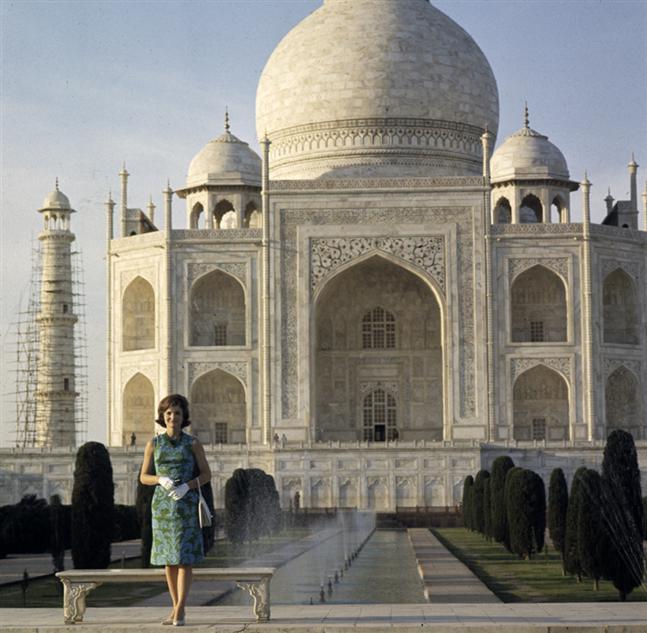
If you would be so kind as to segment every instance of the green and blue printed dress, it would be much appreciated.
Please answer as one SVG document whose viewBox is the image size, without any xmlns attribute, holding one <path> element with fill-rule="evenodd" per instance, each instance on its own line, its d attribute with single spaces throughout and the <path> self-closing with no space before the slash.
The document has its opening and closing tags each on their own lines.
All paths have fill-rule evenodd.
<svg viewBox="0 0 647 633">
<path fill-rule="evenodd" d="M 151 565 L 195 565 L 204 559 L 202 532 L 199 525 L 197 504 L 199 498 L 197 489 L 191 489 L 178 501 L 173 500 L 162 486 L 157 485 L 152 500 L 152 526 L 153 540 L 151 554 Z M 195 459 L 192 449 L 194 438 L 183 432 L 176 441 L 164 433 L 153 437 L 155 471 L 157 475 L 169 477 L 177 485 L 188 482 L 193 476 L 195 465 Z"/>
</svg>

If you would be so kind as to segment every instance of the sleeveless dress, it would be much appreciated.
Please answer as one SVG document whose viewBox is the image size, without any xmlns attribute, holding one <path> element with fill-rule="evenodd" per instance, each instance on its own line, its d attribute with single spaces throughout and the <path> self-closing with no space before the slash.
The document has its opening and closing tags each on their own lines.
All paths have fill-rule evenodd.
<svg viewBox="0 0 647 633">
<path fill-rule="evenodd" d="M 151 552 L 151 565 L 194 565 L 204 559 L 202 534 L 199 524 L 197 507 L 199 498 L 197 489 L 191 489 L 178 501 L 173 500 L 165 489 L 158 485 L 155 489 L 152 501 L 152 526 L 153 540 Z M 193 476 L 196 461 L 192 449 L 194 437 L 182 432 L 177 440 L 172 439 L 165 433 L 153 437 L 155 471 L 157 475 L 170 477 L 177 485 L 188 482 Z"/>
</svg>

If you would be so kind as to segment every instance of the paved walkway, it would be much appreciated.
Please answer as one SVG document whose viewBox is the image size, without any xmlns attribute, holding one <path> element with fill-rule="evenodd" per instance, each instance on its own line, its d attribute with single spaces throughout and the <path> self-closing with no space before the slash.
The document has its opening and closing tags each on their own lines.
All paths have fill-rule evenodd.
<svg viewBox="0 0 647 633">
<path fill-rule="evenodd" d="M 428 601 L 433 604 L 440 603 L 500 603 L 499 598 L 490 590 L 461 562 L 454 557 L 427 528 L 409 528 L 407 532 L 418 562 L 418 571 L 423 583 L 425 595 Z"/>
<path fill-rule="evenodd" d="M 17 555 L 10 555 L 4 559 L 0 559 L 0 585 L 15 582 L 22 580 L 25 568 L 32 579 L 53 574 L 52 554 L 46 553 L 41 554 Z M 112 544 L 111 554 L 113 563 L 121 560 L 122 556 L 126 559 L 140 556 L 140 540 L 131 540 Z M 72 569 L 73 565 L 70 550 L 65 551 L 65 569 Z"/>
<path fill-rule="evenodd" d="M 318 531 L 294 542 L 285 545 L 271 552 L 246 560 L 237 566 L 243 567 L 281 567 L 298 556 L 336 535 L 340 530 L 335 527 Z M 204 582 L 196 583 L 192 586 L 188 600 L 189 606 L 197 606 L 213 604 L 222 596 L 236 588 L 236 584 L 232 582 L 220 581 L 216 582 Z M 168 593 L 164 591 L 157 595 L 139 602 L 138 606 L 147 607 L 170 606 L 170 599 Z"/>
<path fill-rule="evenodd" d="M 254 621 L 250 607 L 192 607 L 187 610 L 187 625 L 193 633 L 260 633 L 270 631 L 296 633 L 319 633 L 357 629 L 362 633 L 430 631 L 441 633 L 561 633 L 582 631 L 588 633 L 647 633 L 647 603 L 608 603 L 481 604 L 371 605 L 353 605 L 277 606 L 272 608 L 272 619 L 267 623 L 259 624 Z M 63 630 L 77 630 L 95 633 L 135 633 L 167 630 L 158 623 L 167 615 L 168 608 L 88 608 L 83 625 L 63 626 L 63 609 L 0 609 L 0 632 L 5 633 L 56 633 Z"/>
</svg>

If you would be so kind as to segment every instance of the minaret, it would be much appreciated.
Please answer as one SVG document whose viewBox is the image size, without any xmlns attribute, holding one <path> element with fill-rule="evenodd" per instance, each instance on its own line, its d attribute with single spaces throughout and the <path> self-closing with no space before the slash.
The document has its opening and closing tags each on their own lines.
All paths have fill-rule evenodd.
<svg viewBox="0 0 647 633">
<path fill-rule="evenodd" d="M 71 244 L 76 238 L 70 230 L 70 217 L 73 212 L 67 197 L 59 191 L 57 179 L 55 190 L 47 196 L 39 213 L 43 214 L 44 226 L 38 237 L 41 243 L 41 262 L 42 266 L 40 310 L 37 316 L 37 326 L 39 330 L 39 352 L 37 368 L 36 405 L 36 445 L 43 447 L 75 447 L 76 441 L 75 401 L 78 395 L 75 390 L 75 367 L 74 328 L 77 318 L 74 313 L 71 255 Z"/>
<path fill-rule="evenodd" d="M 613 208 L 614 199 L 611 193 L 610 186 L 608 189 L 608 193 L 604 200 L 605 201 L 607 214 L 608 215 L 612 212 Z"/>
<path fill-rule="evenodd" d="M 633 154 L 630 162 L 628 165 L 628 169 L 630 177 L 630 192 L 631 212 L 638 213 L 637 179 L 637 170 L 639 165 L 636 162 Z"/>
</svg>

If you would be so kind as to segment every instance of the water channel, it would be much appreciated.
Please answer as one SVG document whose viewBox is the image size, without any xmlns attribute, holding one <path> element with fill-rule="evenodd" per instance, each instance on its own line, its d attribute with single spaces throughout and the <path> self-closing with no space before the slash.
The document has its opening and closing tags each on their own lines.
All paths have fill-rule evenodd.
<svg viewBox="0 0 647 633">
<path fill-rule="evenodd" d="M 360 543 L 357 533 L 345 531 L 339 533 L 277 569 L 271 583 L 271 604 L 302 604 L 319 603 L 321 588 L 323 584 L 326 604 L 361 604 L 426 603 L 414 553 L 405 531 L 391 530 L 376 530 L 342 576 L 341 572 L 344 568 L 344 559 L 352 550 L 354 542 Z M 251 599 L 246 592 L 236 590 L 222 598 L 218 603 L 225 605 L 250 605 Z M 333 582 L 336 570 L 339 582 Z M 329 592 L 329 580 L 333 593 Z"/>
</svg>

